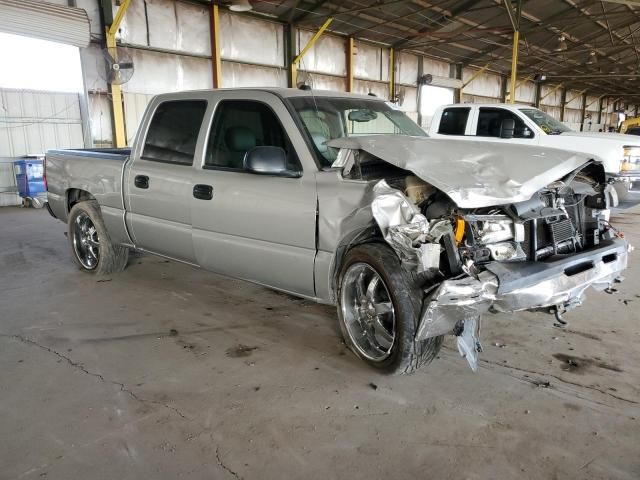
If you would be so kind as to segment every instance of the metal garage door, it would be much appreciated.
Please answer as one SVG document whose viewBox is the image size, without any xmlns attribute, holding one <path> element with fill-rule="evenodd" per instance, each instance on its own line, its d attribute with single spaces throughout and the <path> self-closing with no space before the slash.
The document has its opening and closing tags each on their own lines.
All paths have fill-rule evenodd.
<svg viewBox="0 0 640 480">
<path fill-rule="evenodd" d="M 86 11 L 82 9 L 33 0 L 0 0 L 0 32 L 33 37 L 81 47 L 88 47 L 90 40 L 90 28 L 89 21 Z"/>
</svg>

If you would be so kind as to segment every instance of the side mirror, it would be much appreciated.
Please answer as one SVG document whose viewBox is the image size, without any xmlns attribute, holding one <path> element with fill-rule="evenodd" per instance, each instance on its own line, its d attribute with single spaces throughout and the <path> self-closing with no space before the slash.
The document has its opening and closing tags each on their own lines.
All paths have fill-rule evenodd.
<svg viewBox="0 0 640 480">
<path fill-rule="evenodd" d="M 515 120 L 511 119 L 503 119 L 500 125 L 500 138 L 509 139 L 514 137 L 515 125 Z"/>
<path fill-rule="evenodd" d="M 500 132 L 500 138 L 508 139 L 513 138 L 515 129 L 515 121 L 512 119 L 505 119 L 501 121 Z"/>
<path fill-rule="evenodd" d="M 300 176 L 300 172 L 294 172 L 287 169 L 287 156 L 285 150 L 280 147 L 270 146 L 257 146 L 247 151 L 243 162 L 244 170 L 256 174 L 284 176 L 288 176 L 293 177 Z"/>
</svg>

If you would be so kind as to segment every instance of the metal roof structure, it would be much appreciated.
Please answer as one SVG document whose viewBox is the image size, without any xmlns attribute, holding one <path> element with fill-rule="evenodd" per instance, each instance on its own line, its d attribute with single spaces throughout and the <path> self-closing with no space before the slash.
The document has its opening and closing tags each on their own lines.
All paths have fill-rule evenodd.
<svg viewBox="0 0 640 480">
<path fill-rule="evenodd" d="M 532 78 L 537 74 L 544 74 L 550 83 L 562 83 L 565 87 L 627 96 L 640 95 L 637 88 L 640 75 L 640 0 L 448 0 L 427 2 L 422 0 L 333 1 L 321 0 L 252 0 L 254 13 L 275 17 L 280 21 L 314 29 L 319 28 L 328 17 L 335 18 L 328 31 L 390 46 L 399 51 L 408 51 L 466 66 L 480 68 L 506 75 L 510 72 L 514 23 L 519 24 L 520 33 L 518 71 L 518 78 Z"/>
</svg>

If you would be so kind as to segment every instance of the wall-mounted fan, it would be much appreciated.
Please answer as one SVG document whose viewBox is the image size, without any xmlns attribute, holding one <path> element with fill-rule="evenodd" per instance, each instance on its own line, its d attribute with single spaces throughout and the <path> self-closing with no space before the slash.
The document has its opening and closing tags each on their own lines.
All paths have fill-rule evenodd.
<svg viewBox="0 0 640 480">
<path fill-rule="evenodd" d="M 312 75 L 307 72 L 303 71 L 298 71 L 296 79 L 296 85 L 298 89 L 309 90 L 313 88 L 313 79 Z"/>
<path fill-rule="evenodd" d="M 101 75 L 106 82 L 110 84 L 119 85 L 126 83 L 131 79 L 134 73 L 134 64 L 126 48 L 120 47 L 104 48 L 102 51 L 105 62 L 105 67 L 104 71 L 99 69 Z"/>
</svg>

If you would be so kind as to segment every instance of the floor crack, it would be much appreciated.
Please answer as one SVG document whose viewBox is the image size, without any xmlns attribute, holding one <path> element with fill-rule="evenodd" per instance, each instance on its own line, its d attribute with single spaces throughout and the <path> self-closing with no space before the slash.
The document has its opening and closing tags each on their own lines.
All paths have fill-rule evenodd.
<svg viewBox="0 0 640 480">
<path fill-rule="evenodd" d="M 478 363 L 482 363 L 496 366 L 511 370 L 519 371 L 524 373 L 550 377 L 562 383 L 598 392 L 624 402 L 636 405 L 640 405 L 640 402 L 616 395 L 608 391 L 604 390 L 598 388 L 567 380 L 550 373 L 545 373 L 526 369 L 502 363 L 492 361 L 480 358 Z M 443 349 L 452 352 L 456 352 L 458 351 L 443 345 Z M 521 380 L 529 381 L 529 383 L 534 383 L 526 378 Z"/>
<path fill-rule="evenodd" d="M 542 376 L 548 376 L 562 383 L 598 392 L 624 402 L 636 405 L 640 404 L 639 402 L 620 396 L 614 394 L 596 387 L 586 385 L 576 382 L 572 382 L 552 374 L 539 372 L 503 364 L 483 359 L 479 362 L 487 364 L 527 373 Z"/>
<path fill-rule="evenodd" d="M 73 361 L 71 358 L 51 348 L 41 344 L 31 339 L 21 335 L 6 335 L 2 334 L 0 337 L 12 338 L 28 345 L 34 346 L 52 354 L 65 361 L 71 366 L 81 371 L 86 374 L 97 378 L 104 383 L 109 383 L 118 386 L 120 390 L 128 395 L 135 400 L 141 403 L 148 403 L 161 406 L 172 411 L 184 419 L 190 419 L 177 408 L 167 404 L 157 401 L 143 398 L 139 396 L 131 390 L 126 387 L 126 385 L 120 382 L 105 379 L 103 375 L 90 371 L 81 363 Z"/>
<path fill-rule="evenodd" d="M 219 451 L 219 447 L 216 447 L 216 457 L 218 465 L 238 479 L 242 479 L 243 478 L 239 476 L 239 474 L 232 470 L 223 463 L 220 457 Z"/>
</svg>

